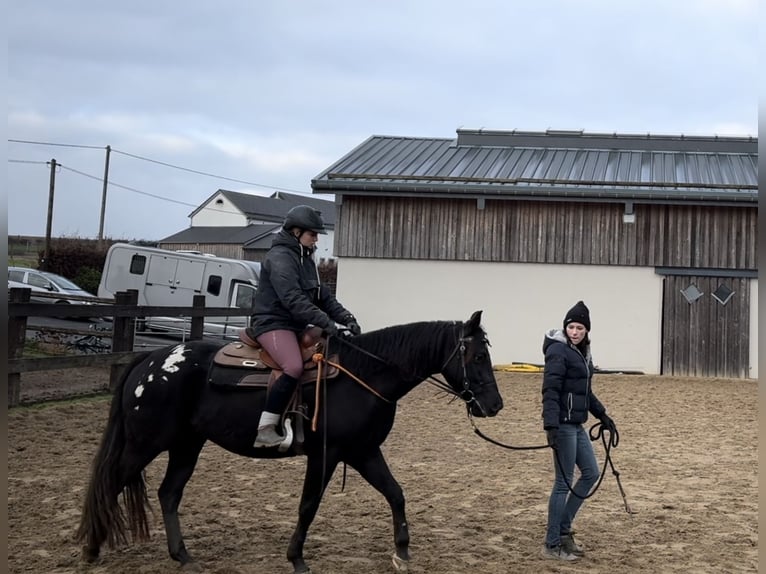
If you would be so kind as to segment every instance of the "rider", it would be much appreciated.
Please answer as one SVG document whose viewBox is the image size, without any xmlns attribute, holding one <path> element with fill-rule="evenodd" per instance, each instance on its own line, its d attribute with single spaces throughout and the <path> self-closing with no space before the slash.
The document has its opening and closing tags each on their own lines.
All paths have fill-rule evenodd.
<svg viewBox="0 0 766 574">
<path fill-rule="evenodd" d="M 263 262 L 254 304 L 254 313 L 246 335 L 258 342 L 278 364 L 283 373 L 269 389 L 264 410 L 260 416 L 254 448 L 278 446 L 284 438 L 275 430 L 303 371 L 303 363 L 298 337 L 310 324 L 319 327 L 329 336 L 337 336 L 339 332 L 336 322 L 344 325 L 352 335 L 360 335 L 361 329 L 352 313 L 342 306 L 327 287 L 321 284 L 317 267 L 313 257 L 319 233 L 326 234 L 320 212 L 309 206 L 299 205 L 290 209 Z"/>
</svg>

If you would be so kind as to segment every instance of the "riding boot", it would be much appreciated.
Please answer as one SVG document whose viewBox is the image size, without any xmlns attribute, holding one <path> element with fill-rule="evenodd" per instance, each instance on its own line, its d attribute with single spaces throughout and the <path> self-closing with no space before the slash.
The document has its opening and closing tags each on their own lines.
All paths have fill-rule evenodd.
<svg viewBox="0 0 766 574">
<path fill-rule="evenodd" d="M 258 433 L 253 446 L 257 448 L 278 446 L 282 442 L 283 438 L 275 429 L 295 390 L 298 380 L 288 375 L 283 373 L 273 384 L 268 392 L 265 406 L 260 418 L 258 429 Z"/>
</svg>

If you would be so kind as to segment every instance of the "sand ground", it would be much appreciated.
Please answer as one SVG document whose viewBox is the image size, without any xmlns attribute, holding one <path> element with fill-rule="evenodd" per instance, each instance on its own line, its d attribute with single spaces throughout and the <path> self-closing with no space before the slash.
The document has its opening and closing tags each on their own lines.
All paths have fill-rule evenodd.
<svg viewBox="0 0 766 574">
<path fill-rule="evenodd" d="M 612 456 L 634 515 L 626 512 L 614 477 L 608 472 L 600 491 L 585 504 L 575 524 L 579 540 L 585 544 L 588 555 L 575 565 L 552 563 L 540 557 L 552 471 L 550 451 L 511 452 L 489 444 L 473 433 L 464 408 L 438 395 L 425 383 L 400 402 L 396 425 L 382 449 L 405 492 L 411 537 L 411 572 L 449 574 L 570 573 L 732 573 L 757 571 L 757 385 L 756 381 L 600 375 L 595 379 L 595 389 L 619 427 L 621 439 Z M 150 542 L 104 551 L 97 565 L 82 565 L 74 538 L 90 465 L 107 418 L 109 396 L 32 404 L 9 410 L 8 456 L 9 572 L 154 574 L 179 571 L 167 554 L 161 520 L 156 517 Z M 280 461 L 250 460 L 207 444 L 180 508 L 187 546 L 206 572 L 221 574 L 292 573 L 284 553 L 295 522 L 305 459 Z M 314 574 L 390 573 L 393 543 L 390 514 L 385 500 L 350 469 L 344 491 L 340 468 L 333 477 L 308 538 L 304 555 Z M 507 406 L 494 420 L 475 420 L 483 432 L 499 440 L 519 444 L 540 444 L 545 441 L 540 422 L 540 375 L 499 372 L 496 377 Z M 21 400 L 50 399 L 74 391 L 82 394 L 106 385 L 106 376 L 99 369 L 24 375 Z M 147 468 L 146 476 L 154 510 L 165 461 L 162 455 Z M 598 461 L 603 461 L 603 447 L 595 442 Z"/>
</svg>

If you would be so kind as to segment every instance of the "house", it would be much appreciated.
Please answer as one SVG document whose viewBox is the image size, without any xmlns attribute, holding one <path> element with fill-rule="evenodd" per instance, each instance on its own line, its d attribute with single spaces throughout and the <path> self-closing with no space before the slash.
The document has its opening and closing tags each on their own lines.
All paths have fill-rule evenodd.
<svg viewBox="0 0 766 574">
<path fill-rule="evenodd" d="M 577 131 L 532 132 L 458 129 L 456 138 L 372 136 L 311 180 L 314 193 L 335 194 L 338 213 L 334 250 L 338 260 L 338 296 L 367 329 L 419 320 L 467 318 L 475 309 L 483 309 L 495 363 L 542 363 L 543 332 L 561 325 L 565 311 L 581 298 L 591 308 L 594 361 L 599 369 L 639 371 L 652 374 L 757 378 L 757 137 L 738 137 L 589 133 Z"/>
<path fill-rule="evenodd" d="M 272 243 L 273 233 L 278 231 L 288 211 L 298 205 L 310 205 L 320 211 L 328 229 L 327 235 L 321 235 L 318 244 L 317 259 L 332 259 L 333 236 L 336 218 L 334 202 L 316 197 L 277 192 L 268 197 L 219 189 L 190 214 L 190 227 L 159 241 L 159 247 L 172 250 L 192 250 L 224 257 L 257 261 L 261 261 Z"/>
</svg>

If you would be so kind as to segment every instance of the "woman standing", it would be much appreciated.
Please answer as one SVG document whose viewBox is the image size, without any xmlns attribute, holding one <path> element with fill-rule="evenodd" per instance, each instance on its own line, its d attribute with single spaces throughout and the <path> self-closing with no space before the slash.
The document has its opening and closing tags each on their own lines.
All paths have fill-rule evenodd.
<svg viewBox="0 0 766 574">
<path fill-rule="evenodd" d="M 588 335 L 591 328 L 589 309 L 580 300 L 565 315 L 562 329 L 552 329 L 545 334 L 543 346 L 545 361 L 542 390 L 543 421 L 548 443 L 553 449 L 555 479 L 548 503 L 548 518 L 543 557 L 568 561 L 576 560 L 584 555 L 583 547 L 574 541 L 572 523 L 586 496 L 599 477 L 599 469 L 589 435 L 583 426 L 591 412 L 612 434 L 616 433 L 616 427 L 592 389 L 593 366 Z M 576 483 L 573 482 L 575 465 L 581 474 Z M 573 485 L 574 494 L 570 492 L 568 485 Z"/>
<path fill-rule="evenodd" d="M 283 439 L 276 428 L 303 372 L 303 364 L 298 337 L 309 325 L 320 327 L 326 334 L 334 336 L 338 334 L 336 322 L 346 326 L 352 335 L 360 334 L 361 330 L 353 314 L 340 304 L 327 287 L 321 284 L 316 264 L 313 257 L 319 234 L 326 233 L 320 212 L 308 206 L 299 205 L 289 211 L 263 262 L 254 302 L 254 313 L 246 335 L 258 342 L 279 365 L 283 373 L 269 389 L 264 410 L 260 416 L 254 448 L 278 446 Z"/>
</svg>

